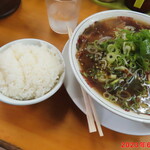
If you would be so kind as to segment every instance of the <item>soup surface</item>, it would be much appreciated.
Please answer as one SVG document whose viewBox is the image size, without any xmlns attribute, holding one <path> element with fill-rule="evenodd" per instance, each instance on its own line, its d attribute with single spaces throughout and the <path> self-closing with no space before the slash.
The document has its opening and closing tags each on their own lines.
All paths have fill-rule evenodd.
<svg viewBox="0 0 150 150">
<path fill-rule="evenodd" d="M 150 25 L 144 23 L 133 19 L 134 18 L 120 16 L 118 17 L 96 22 L 84 30 L 84 31 L 79 37 L 77 44 L 77 51 L 76 56 L 79 62 L 81 68 L 81 72 L 87 82 L 91 87 L 96 89 L 104 98 L 121 106 L 124 110 L 128 111 L 132 110 L 138 113 L 150 114 Z"/>
</svg>

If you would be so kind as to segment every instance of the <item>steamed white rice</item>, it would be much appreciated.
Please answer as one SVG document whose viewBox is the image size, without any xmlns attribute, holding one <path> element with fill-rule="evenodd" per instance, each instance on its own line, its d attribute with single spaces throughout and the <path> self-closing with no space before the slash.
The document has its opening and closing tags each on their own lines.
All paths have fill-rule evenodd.
<svg viewBox="0 0 150 150">
<path fill-rule="evenodd" d="M 39 46 L 33 45 L 27 45 L 19 43 L 20 44 L 15 44 L 11 46 L 11 47 L 4 51 L 0 52 L 0 92 L 6 96 L 7 96 L 14 99 L 21 100 L 28 100 L 40 97 L 47 93 L 48 92 L 54 87 L 63 71 L 64 71 L 64 66 L 60 57 L 57 52 L 53 49 L 48 48 L 44 45 Z"/>
</svg>

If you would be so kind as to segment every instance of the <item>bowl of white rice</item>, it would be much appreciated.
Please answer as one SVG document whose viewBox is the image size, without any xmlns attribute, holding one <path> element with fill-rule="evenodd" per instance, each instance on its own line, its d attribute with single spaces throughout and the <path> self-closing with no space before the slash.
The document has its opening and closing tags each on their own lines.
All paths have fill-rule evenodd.
<svg viewBox="0 0 150 150">
<path fill-rule="evenodd" d="M 9 43 L 5 45 L 0 48 L 0 101 L 10 104 L 15 105 L 28 105 L 38 103 L 42 101 L 47 99 L 57 92 L 63 83 L 65 74 L 65 66 L 63 58 L 61 53 L 56 47 L 49 43 L 45 41 L 37 39 L 21 39 Z"/>
</svg>

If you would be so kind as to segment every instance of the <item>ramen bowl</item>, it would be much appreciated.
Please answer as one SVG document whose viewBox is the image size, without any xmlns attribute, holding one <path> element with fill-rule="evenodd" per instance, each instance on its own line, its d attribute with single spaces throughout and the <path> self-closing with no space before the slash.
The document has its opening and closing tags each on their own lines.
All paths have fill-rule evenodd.
<svg viewBox="0 0 150 150">
<path fill-rule="evenodd" d="M 85 77 L 83 77 L 83 75 L 81 72 L 81 67 L 77 58 L 77 46 L 78 40 L 80 36 L 88 27 L 92 25 L 96 22 L 105 20 L 117 17 L 130 17 L 141 22 L 143 22 L 150 25 L 150 16 L 137 12 L 126 10 L 107 10 L 109 11 L 105 11 L 97 13 L 83 20 L 76 28 L 70 40 L 69 47 L 69 59 L 71 66 L 71 67 L 76 78 L 79 83 L 90 96 L 97 102 L 105 108 L 110 111 L 118 115 L 131 120 L 146 123 L 150 123 L 150 115 L 140 114 L 133 111 L 126 111 L 118 105 L 115 105 L 117 104 L 111 102 L 105 98 L 94 88 L 89 83 Z"/>
</svg>

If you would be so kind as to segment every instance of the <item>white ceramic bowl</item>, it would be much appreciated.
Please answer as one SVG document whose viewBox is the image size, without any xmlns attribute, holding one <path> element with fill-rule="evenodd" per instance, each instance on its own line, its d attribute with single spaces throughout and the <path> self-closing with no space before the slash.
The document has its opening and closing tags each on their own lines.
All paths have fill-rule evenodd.
<svg viewBox="0 0 150 150">
<path fill-rule="evenodd" d="M 48 48 L 52 48 L 53 50 L 57 52 L 60 57 L 60 59 L 61 59 L 64 66 L 64 71 L 61 75 L 58 82 L 49 92 L 42 96 L 38 98 L 30 100 L 26 100 L 20 101 L 22 100 L 16 100 L 8 97 L 0 93 L 0 101 L 10 104 L 15 105 L 29 105 L 38 103 L 47 99 L 57 92 L 58 90 L 62 85 L 64 80 L 65 72 L 65 65 L 64 60 L 60 51 L 53 45 L 45 41 L 37 39 L 32 39 L 28 38 L 30 39 L 22 39 L 11 42 L 5 45 L 0 48 L 0 51 L 4 51 L 5 50 L 12 45 L 18 43 L 27 44 L 38 45 L 40 46 L 42 44 L 46 45 Z"/>
<path fill-rule="evenodd" d="M 101 105 L 112 112 L 128 119 L 130 119 L 136 121 L 147 123 L 150 123 L 150 116 L 148 115 L 137 114 L 133 112 L 132 111 L 128 112 L 124 110 L 118 106 L 106 100 L 97 92 L 89 86 L 83 77 L 80 72 L 80 67 L 75 55 L 76 55 L 77 48 L 76 50 L 76 44 L 79 37 L 79 35 L 81 35 L 85 29 L 91 25 L 96 21 L 100 21 L 101 20 L 119 16 L 125 16 L 135 18 L 133 19 L 148 23 L 150 24 L 150 16 L 148 16 L 148 15 L 136 12 L 127 10 L 108 10 L 110 11 L 105 11 L 97 13 L 87 18 L 80 23 L 75 30 L 70 40 L 69 47 L 69 58 L 72 69 L 76 78 L 80 84 L 91 97 L 95 100 Z"/>
</svg>

